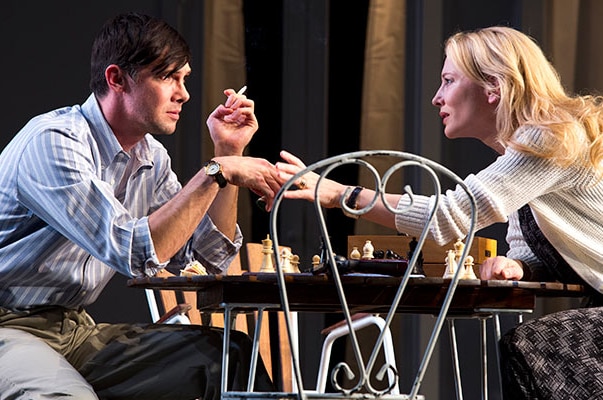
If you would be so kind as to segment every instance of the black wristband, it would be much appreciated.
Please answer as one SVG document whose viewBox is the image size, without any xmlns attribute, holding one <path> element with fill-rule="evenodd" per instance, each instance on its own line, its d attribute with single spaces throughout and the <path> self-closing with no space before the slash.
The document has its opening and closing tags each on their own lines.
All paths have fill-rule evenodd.
<svg viewBox="0 0 603 400">
<path fill-rule="evenodd" d="M 345 206 L 353 210 L 357 210 L 357 200 L 358 196 L 360 193 L 364 188 L 360 186 L 356 186 L 352 191 L 348 198 L 345 201 Z M 349 217 L 356 219 L 360 217 L 357 215 L 351 214 L 343 210 L 344 214 Z"/>
</svg>

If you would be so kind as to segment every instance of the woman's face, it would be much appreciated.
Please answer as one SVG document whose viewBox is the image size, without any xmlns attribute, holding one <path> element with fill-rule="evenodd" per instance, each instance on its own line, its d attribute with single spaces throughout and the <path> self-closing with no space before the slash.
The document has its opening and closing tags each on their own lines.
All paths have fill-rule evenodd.
<svg viewBox="0 0 603 400">
<path fill-rule="evenodd" d="M 441 84 L 432 100 L 432 104 L 440 109 L 439 114 L 445 127 L 444 131 L 447 138 L 476 138 L 490 146 L 496 143 L 496 109 L 499 99 L 498 94 L 490 92 L 470 79 L 461 72 L 447 56 L 441 74 Z"/>
</svg>

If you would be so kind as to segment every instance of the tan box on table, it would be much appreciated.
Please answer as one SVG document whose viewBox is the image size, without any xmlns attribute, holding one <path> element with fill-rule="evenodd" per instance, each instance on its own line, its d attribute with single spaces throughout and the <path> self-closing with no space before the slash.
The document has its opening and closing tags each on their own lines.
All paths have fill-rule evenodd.
<svg viewBox="0 0 603 400">
<path fill-rule="evenodd" d="M 412 240 L 412 236 L 386 235 L 350 235 L 348 238 L 348 251 L 346 257 L 348 257 L 354 246 L 361 252 L 366 240 L 370 240 L 373 245 L 375 250 L 393 250 L 401 256 L 406 258 L 410 249 L 408 243 Z M 426 240 L 422 250 L 426 275 L 431 276 L 440 276 L 444 273 L 446 255 L 448 250 L 454 250 L 454 242 L 441 246 L 437 245 L 433 240 Z M 472 243 L 469 253 L 473 258 L 476 266 L 482 263 L 484 259 L 497 256 L 497 241 L 493 239 L 481 237 L 475 237 Z M 478 268 L 475 268 L 475 272 L 478 273 Z"/>
</svg>

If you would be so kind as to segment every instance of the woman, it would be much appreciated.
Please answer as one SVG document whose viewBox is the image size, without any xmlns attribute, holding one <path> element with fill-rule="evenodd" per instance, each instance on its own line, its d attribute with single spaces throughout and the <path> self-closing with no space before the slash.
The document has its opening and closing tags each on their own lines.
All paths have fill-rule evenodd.
<svg viewBox="0 0 603 400">
<path fill-rule="evenodd" d="M 439 111 L 447 138 L 476 138 L 500 154 L 493 164 L 464 180 L 478 201 L 478 229 L 500 222 L 508 222 L 508 254 L 485 260 L 480 269 L 481 279 L 536 280 L 555 280 L 581 283 L 592 289 L 594 299 L 603 291 L 603 223 L 600 215 L 603 208 L 603 118 L 600 97 L 568 95 L 564 90 L 557 73 L 534 40 L 519 31 L 506 27 L 491 27 L 475 31 L 456 33 L 445 42 L 445 60 L 441 75 L 441 84 L 432 101 Z M 505 396 L 514 399 L 541 399 L 594 398 L 603 391 L 603 377 L 593 374 L 593 367 L 603 370 L 602 363 L 591 357 L 574 357 L 574 335 L 580 335 L 585 354 L 603 354 L 603 323 L 589 313 L 599 314 L 603 309 L 580 309 L 547 316 L 521 325 L 506 335 L 502 342 Z M 462 189 L 445 193 L 430 232 L 431 238 L 443 245 L 468 234 L 469 204 Z M 361 217 L 412 235 L 418 234 L 427 217 L 428 197 L 417 196 L 410 212 L 395 217 L 380 203 Z M 326 207 L 340 207 L 342 197 L 346 205 L 361 209 L 372 200 L 374 192 L 368 189 L 353 190 L 330 179 L 321 184 L 321 204 Z M 284 161 L 276 165 L 284 182 L 304 167 L 303 162 L 284 150 L 281 155 Z M 286 197 L 312 200 L 317 174 L 305 174 L 302 184 L 303 190 L 289 191 Z M 558 321 L 562 318 L 591 324 L 586 328 L 568 324 L 559 330 Z M 407 204 L 403 195 L 388 194 L 387 201 L 400 207 Z"/>
</svg>

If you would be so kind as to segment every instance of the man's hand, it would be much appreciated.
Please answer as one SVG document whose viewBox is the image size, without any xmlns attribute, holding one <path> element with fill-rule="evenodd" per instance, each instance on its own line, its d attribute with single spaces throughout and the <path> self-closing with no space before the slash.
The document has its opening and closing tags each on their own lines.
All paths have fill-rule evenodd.
<svg viewBox="0 0 603 400">
<path fill-rule="evenodd" d="M 521 280 L 524 274 L 522 263 L 518 260 L 511 259 L 502 256 L 498 256 L 493 258 L 488 258 L 480 265 L 480 279 L 485 280 Z"/>
<path fill-rule="evenodd" d="M 243 155 L 244 150 L 257 130 L 259 125 L 256 117 L 254 113 L 254 102 L 248 98 L 243 94 L 236 93 L 233 89 L 227 89 L 223 92 L 227 97 L 226 102 L 218 106 L 210 115 L 207 120 L 207 125 L 209 129 L 211 138 L 214 144 L 214 152 L 216 156 Z"/>
<path fill-rule="evenodd" d="M 279 173 L 275 166 L 268 161 L 261 158 L 227 156 L 229 157 L 215 157 L 213 158 L 221 164 L 224 176 L 229 183 L 236 186 L 248 188 L 259 196 L 263 197 L 268 205 L 268 210 L 270 210 L 273 200 L 282 185 L 279 182 Z"/>
</svg>

